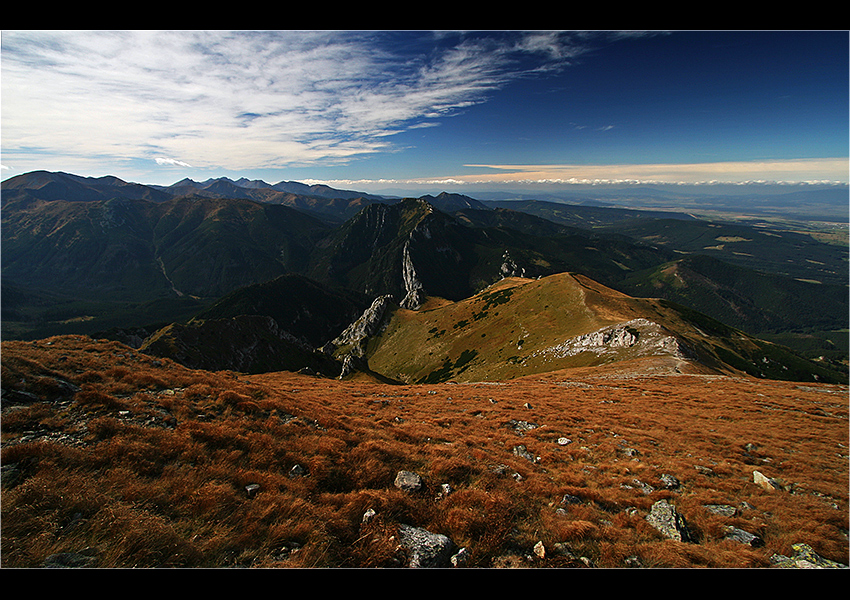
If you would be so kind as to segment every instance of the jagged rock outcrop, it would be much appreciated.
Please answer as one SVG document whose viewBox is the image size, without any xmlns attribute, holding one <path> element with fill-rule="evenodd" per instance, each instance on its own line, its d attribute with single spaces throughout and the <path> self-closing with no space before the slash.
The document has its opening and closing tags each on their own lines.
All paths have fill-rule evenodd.
<svg viewBox="0 0 850 600">
<path fill-rule="evenodd" d="M 422 284 L 417 275 L 410 253 L 410 238 L 405 243 L 403 250 L 402 265 L 402 276 L 404 288 L 406 294 L 400 304 L 401 307 L 413 310 L 418 309 L 424 301 L 425 297 L 425 292 Z M 413 234 L 411 232 L 411 239 Z"/>
<path fill-rule="evenodd" d="M 399 524 L 399 532 L 401 545 L 406 549 L 409 556 L 408 566 L 412 568 L 435 568 L 448 567 L 451 563 L 451 559 L 456 547 L 450 538 L 441 534 L 433 533 L 425 529 L 411 526 L 404 524 Z"/>
<path fill-rule="evenodd" d="M 685 520 L 673 505 L 664 500 L 660 500 L 653 504 L 650 512 L 646 517 L 646 521 L 654 527 L 664 536 L 670 539 L 683 542 L 690 542 L 692 539 Z"/>
<path fill-rule="evenodd" d="M 845 569 L 849 566 L 822 557 L 816 553 L 812 547 L 804 543 L 796 543 L 791 545 L 794 553 L 791 557 L 775 554 L 771 557 L 771 561 L 774 567 L 779 568 L 836 568 Z"/>
<path fill-rule="evenodd" d="M 506 250 L 503 254 L 503 262 L 500 268 L 499 273 L 502 278 L 511 277 L 526 277 L 526 269 L 517 265 L 517 263 L 511 258 L 510 253 Z"/>
<path fill-rule="evenodd" d="M 785 488 L 780 481 L 776 479 L 768 477 L 756 469 L 753 473 L 753 482 L 766 490 L 771 491 L 783 490 Z"/>
<path fill-rule="evenodd" d="M 598 355 L 611 354 L 619 350 L 633 348 L 638 356 L 669 355 L 684 358 L 685 352 L 677 339 L 663 330 L 661 326 L 646 319 L 638 318 L 627 322 L 602 328 L 595 331 L 570 338 L 559 344 L 535 352 L 532 356 L 541 356 L 553 358 L 564 358 L 586 352 L 592 352 Z"/>
<path fill-rule="evenodd" d="M 350 325 L 336 338 L 331 342 L 332 346 L 338 348 L 347 348 L 350 355 L 360 358 L 365 356 L 365 345 L 368 338 L 376 334 L 379 330 L 386 312 L 393 302 L 393 297 L 389 295 L 384 295 L 376 298 L 360 317 Z"/>
</svg>

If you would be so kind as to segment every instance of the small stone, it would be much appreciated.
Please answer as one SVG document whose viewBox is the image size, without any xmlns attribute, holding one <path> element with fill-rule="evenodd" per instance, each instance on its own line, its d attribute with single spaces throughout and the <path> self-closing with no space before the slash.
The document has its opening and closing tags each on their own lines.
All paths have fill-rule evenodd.
<svg viewBox="0 0 850 600">
<path fill-rule="evenodd" d="M 727 534 L 724 539 L 736 541 L 754 547 L 759 547 L 764 545 L 764 541 L 758 536 L 738 528 L 730 526 L 731 527 L 727 527 Z"/>
<path fill-rule="evenodd" d="M 538 541 L 533 548 L 533 551 L 536 556 L 541 559 L 544 559 L 546 554 L 545 547 L 542 541 Z"/>
<path fill-rule="evenodd" d="M 404 491 L 418 491 L 422 486 L 422 481 L 420 476 L 413 472 L 403 470 L 398 472 L 394 484 L 394 486 Z"/>
<path fill-rule="evenodd" d="M 373 519 L 376 515 L 377 514 L 375 510 L 371 508 L 368 508 L 364 513 L 361 520 L 362 523 L 367 523 Z"/>
<path fill-rule="evenodd" d="M 250 484 L 245 486 L 245 490 L 249 498 L 254 497 L 259 490 L 261 486 L 258 484 Z"/>
<path fill-rule="evenodd" d="M 791 545 L 795 555 L 791 557 L 775 554 L 771 556 L 770 560 L 773 565 L 778 568 L 796 568 L 815 569 L 832 568 L 845 569 L 849 566 L 819 556 L 808 544 L 800 543 L 796 543 Z"/>
<path fill-rule="evenodd" d="M 763 488 L 769 491 L 775 491 L 784 489 L 782 485 L 778 480 L 769 478 L 767 477 L 759 471 L 755 470 L 753 473 L 753 482 Z"/>
<path fill-rule="evenodd" d="M 624 562 L 627 567 L 634 568 L 642 568 L 643 566 L 642 562 L 639 557 L 635 555 L 632 555 L 625 558 Z"/>
<path fill-rule="evenodd" d="M 451 485 L 447 483 L 443 483 L 440 487 L 440 491 L 435 499 L 439 500 L 448 496 L 452 491 Z"/>
<path fill-rule="evenodd" d="M 457 553 L 452 556 L 450 560 L 452 566 L 457 567 L 462 567 L 468 565 L 469 557 L 469 552 L 465 547 L 460 549 Z"/>
<path fill-rule="evenodd" d="M 526 446 L 522 445 L 519 445 L 513 448 L 513 455 L 526 459 L 534 463 L 538 462 L 539 458 L 527 450 Z"/>
<path fill-rule="evenodd" d="M 660 477 L 661 482 L 663 483 L 665 488 L 671 490 L 676 490 L 680 488 L 681 484 L 679 480 L 675 477 L 671 475 L 667 474 L 662 474 Z"/>
<path fill-rule="evenodd" d="M 522 434 L 526 432 L 534 429 L 538 427 L 538 425 L 534 423 L 522 420 L 511 419 L 513 420 L 508 421 L 507 425 L 515 430 L 517 433 Z"/>
<path fill-rule="evenodd" d="M 298 464 L 295 464 L 290 470 L 288 474 L 289 477 L 292 478 L 306 476 L 307 472 L 305 468 Z"/>
<path fill-rule="evenodd" d="M 561 502 L 562 505 L 579 504 L 583 501 L 577 496 L 569 494 L 565 494 L 562 499 Z"/>
<path fill-rule="evenodd" d="M 733 506 L 729 505 L 715 504 L 704 505 L 704 508 L 711 513 L 727 517 L 733 517 L 737 513 L 737 509 Z"/>
<path fill-rule="evenodd" d="M 649 495 L 655 491 L 653 487 L 643 482 L 634 477 L 633 482 L 641 491 L 645 495 Z"/>
<path fill-rule="evenodd" d="M 563 446 L 567 445 L 571 443 L 570 439 L 565 437 L 562 437 L 558 438 L 557 443 L 558 445 Z"/>
</svg>

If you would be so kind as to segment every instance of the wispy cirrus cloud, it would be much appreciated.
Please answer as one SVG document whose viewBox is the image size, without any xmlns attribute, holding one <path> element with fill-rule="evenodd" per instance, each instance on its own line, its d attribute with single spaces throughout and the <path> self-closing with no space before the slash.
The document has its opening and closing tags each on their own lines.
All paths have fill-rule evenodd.
<svg viewBox="0 0 850 600">
<path fill-rule="evenodd" d="M 404 45 L 394 32 L 223 31 L 3 31 L 2 43 L 4 155 L 20 162 L 29 156 L 108 157 L 116 161 L 146 158 L 159 164 L 254 169 L 343 162 L 352 158 L 391 150 L 393 134 L 434 124 L 439 120 L 485 100 L 488 94 L 516 78 L 567 66 L 587 49 L 586 35 L 553 32 L 507 33 L 482 36 L 457 32 L 405 34 Z"/>
</svg>

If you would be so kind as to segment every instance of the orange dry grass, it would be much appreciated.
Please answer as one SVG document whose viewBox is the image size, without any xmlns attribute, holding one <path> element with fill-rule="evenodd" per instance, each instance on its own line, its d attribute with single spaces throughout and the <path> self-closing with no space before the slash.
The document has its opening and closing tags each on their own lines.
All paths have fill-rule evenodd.
<svg viewBox="0 0 850 600">
<path fill-rule="evenodd" d="M 401 522 L 444 534 L 470 551 L 470 565 L 575 566 L 621 567 L 636 561 L 647 567 L 767 567 L 774 553 L 791 555 L 791 543 L 806 542 L 824 557 L 847 564 L 848 539 L 847 391 L 845 387 L 710 376 L 628 376 L 603 369 L 549 375 L 495 384 L 391 386 L 364 380 L 342 382 L 281 372 L 253 376 L 188 370 L 168 360 L 153 359 L 121 345 L 73 336 L 2 344 L 2 388 L 34 394 L 29 401 L 3 407 L 2 567 L 33 567 L 58 552 L 81 552 L 94 557 L 100 567 L 390 567 L 404 564 L 396 530 Z M 696 541 L 688 543 L 666 540 L 644 519 L 655 500 L 671 501 L 687 521 Z M 424 490 L 411 494 L 392 485 L 398 470 L 416 471 L 424 478 Z M 729 524 L 761 536 L 764 546 L 754 548 L 723 538 Z M 787 491 L 766 491 L 752 483 L 754 469 L 784 482 Z M 706 504 L 730 504 L 738 509 L 731 518 L 707 512 Z M 665 489 L 661 475 L 673 475 L 683 484 L 679 490 Z M 521 444 L 536 458 L 533 462 L 513 451 Z M 542 559 L 531 550 L 539 540 L 547 551 Z M 370 508 L 377 516 L 364 525 L 361 517 Z M 567 494 L 578 502 L 561 502 Z"/>
</svg>

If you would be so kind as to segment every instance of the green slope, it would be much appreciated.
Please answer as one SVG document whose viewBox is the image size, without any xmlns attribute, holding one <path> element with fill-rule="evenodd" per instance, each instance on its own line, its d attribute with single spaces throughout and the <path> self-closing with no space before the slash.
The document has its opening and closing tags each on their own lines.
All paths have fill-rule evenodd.
<svg viewBox="0 0 850 600">
<path fill-rule="evenodd" d="M 846 374 L 798 357 L 786 349 L 756 339 L 694 311 L 663 300 L 632 298 L 579 275 L 559 274 L 537 280 L 509 278 L 468 299 L 456 302 L 434 300 L 417 311 L 395 310 L 382 332 L 368 343 L 367 358 L 370 369 L 388 377 L 411 383 L 434 383 L 444 381 L 496 381 L 537 373 L 620 362 L 639 362 L 647 367 L 721 373 L 747 373 L 754 376 L 809 381 L 846 380 Z"/>
</svg>

